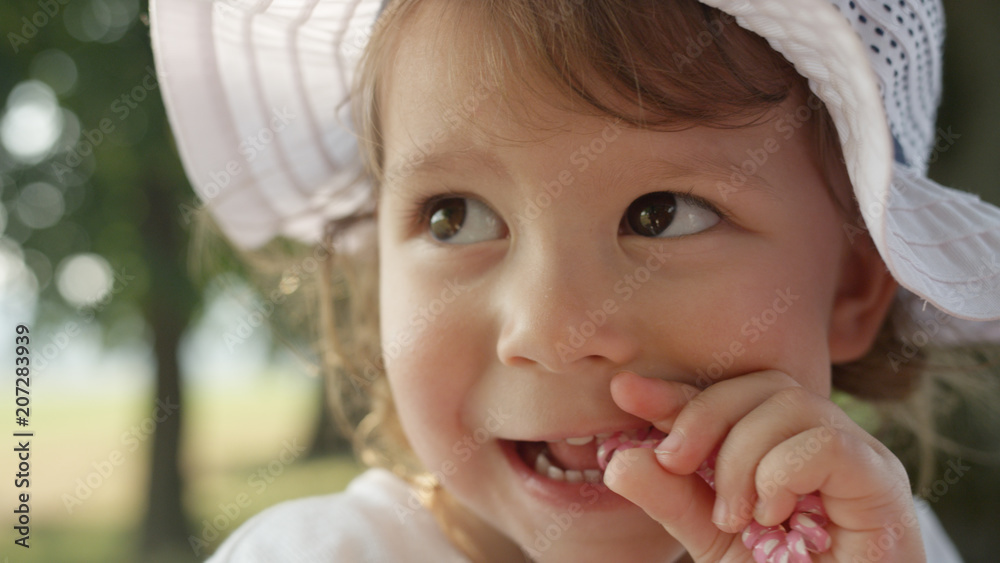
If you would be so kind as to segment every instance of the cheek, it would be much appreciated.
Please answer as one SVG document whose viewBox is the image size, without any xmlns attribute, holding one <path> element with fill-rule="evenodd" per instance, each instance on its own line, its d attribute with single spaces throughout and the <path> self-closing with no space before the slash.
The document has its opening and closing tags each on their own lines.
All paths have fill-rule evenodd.
<svg viewBox="0 0 1000 563">
<path fill-rule="evenodd" d="M 396 338 L 383 345 L 383 352 L 392 398 L 405 435 L 417 456 L 427 469 L 435 469 L 448 454 L 447 446 L 460 431 L 463 384 L 454 378 L 452 371 L 455 365 L 452 359 L 441 353 L 440 341 L 429 327 L 420 330 L 421 324 L 408 325 L 393 332 Z M 448 379 L 449 385 L 442 384 Z"/>
<path fill-rule="evenodd" d="M 470 309 L 470 290 L 456 281 L 439 276 L 386 252 L 380 282 L 380 322 L 383 354 L 386 365 L 418 379 L 432 377 L 439 372 L 453 370 L 472 353 L 476 326 L 472 321 L 475 317 L 467 313 Z M 455 354 L 455 350 L 462 350 L 464 354 Z"/>
<path fill-rule="evenodd" d="M 404 431 L 416 455 L 429 470 L 434 470 L 450 457 L 453 444 L 463 436 L 466 399 L 475 383 L 477 349 L 473 345 L 473 330 L 464 319 L 463 309 L 467 309 L 454 285 L 450 286 L 442 280 L 428 280 L 386 252 L 384 276 L 380 280 L 382 351 L 394 404 Z"/>
<path fill-rule="evenodd" d="M 727 260 L 727 271 L 689 279 L 682 285 L 670 284 L 670 289 L 661 289 L 657 295 L 683 295 L 683 298 L 650 300 L 641 304 L 641 309 L 660 311 L 655 325 L 649 327 L 650 334 L 658 334 L 657 348 L 674 361 L 678 360 L 687 376 L 703 387 L 723 379 L 765 369 L 777 369 L 787 373 L 814 392 L 825 394 L 829 391 L 829 357 L 827 331 L 831 290 L 829 285 L 816 280 L 817 276 L 833 275 L 825 270 L 810 270 L 817 265 L 797 259 L 787 259 L 788 253 L 784 251 L 770 260 L 758 251 L 754 260 Z"/>
</svg>

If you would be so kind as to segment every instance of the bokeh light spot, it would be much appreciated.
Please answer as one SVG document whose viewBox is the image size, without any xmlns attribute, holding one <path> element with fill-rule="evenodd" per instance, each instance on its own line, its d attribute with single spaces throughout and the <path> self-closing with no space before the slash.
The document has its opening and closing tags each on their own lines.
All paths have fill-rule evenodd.
<svg viewBox="0 0 1000 563">
<path fill-rule="evenodd" d="M 65 204 L 61 191 L 50 184 L 38 182 L 23 187 L 16 203 L 16 210 L 18 218 L 26 225 L 35 229 L 44 229 L 56 224 L 63 216 L 65 209 Z"/>
<path fill-rule="evenodd" d="M 62 113 L 53 90 L 45 83 L 35 80 L 29 80 L 20 83 L 12 90 L 8 98 L 6 111 L 0 121 L 0 142 L 14 158 L 28 164 L 38 163 L 49 153 L 62 134 L 63 126 Z"/>
<path fill-rule="evenodd" d="M 65 24 L 68 32 L 75 38 L 81 41 L 93 41 L 109 43 L 119 40 L 128 30 L 137 18 L 139 11 L 138 0 L 79 0 L 68 5 L 66 9 Z"/>
<path fill-rule="evenodd" d="M 50 86 L 57 95 L 65 95 L 71 92 L 77 83 L 78 74 L 77 67 L 73 59 L 64 52 L 56 49 L 50 49 L 40 53 L 33 58 L 29 71 L 32 78 L 43 82 Z"/>
<path fill-rule="evenodd" d="M 90 253 L 83 253 L 68 257 L 61 262 L 58 268 L 56 276 L 57 287 L 60 294 L 71 305 L 78 307 L 89 305 L 103 298 L 111 290 L 113 278 L 113 272 L 107 261 L 99 255 Z"/>
</svg>

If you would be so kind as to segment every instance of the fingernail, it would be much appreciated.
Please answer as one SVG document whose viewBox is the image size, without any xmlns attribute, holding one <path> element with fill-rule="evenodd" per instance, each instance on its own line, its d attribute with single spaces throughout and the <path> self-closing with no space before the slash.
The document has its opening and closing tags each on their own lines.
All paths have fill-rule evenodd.
<svg viewBox="0 0 1000 563">
<path fill-rule="evenodd" d="M 682 445 L 684 437 L 682 431 L 673 431 L 654 448 L 654 453 L 659 455 L 664 454 L 672 454 L 678 451 Z"/>
<path fill-rule="evenodd" d="M 713 523 L 720 527 L 725 527 L 728 531 L 729 523 L 729 512 L 726 503 L 722 497 L 717 497 L 713 508 L 712 519 Z"/>
</svg>

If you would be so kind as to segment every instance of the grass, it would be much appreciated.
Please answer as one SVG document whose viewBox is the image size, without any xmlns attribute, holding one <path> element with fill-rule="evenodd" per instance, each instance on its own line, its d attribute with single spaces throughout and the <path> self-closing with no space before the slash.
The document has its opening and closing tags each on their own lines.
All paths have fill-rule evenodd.
<svg viewBox="0 0 1000 563">
<path fill-rule="evenodd" d="M 144 515 L 151 437 L 156 417 L 165 411 L 155 412 L 148 397 L 118 393 L 81 394 L 38 382 L 33 387 L 31 463 L 31 548 L 26 550 L 12 544 L 14 536 L 4 531 L 0 555 L 12 562 L 109 563 L 137 561 L 139 527 Z M 247 518 L 283 500 L 340 491 L 362 468 L 348 455 L 306 460 L 300 450 L 308 445 L 318 404 L 316 384 L 285 378 L 270 378 L 238 388 L 199 389 L 184 397 L 184 428 L 181 465 L 186 481 L 185 504 L 193 535 L 206 536 L 208 547 L 198 558 L 189 548 L 173 554 L 140 554 L 138 560 L 168 563 L 199 561 Z M 8 507 L 19 492 L 6 477 L 0 484 L 0 497 Z M 18 466 L 10 448 L 4 447 L 2 469 Z M 238 500 L 243 504 L 233 519 L 231 504 Z M 206 523 L 212 528 L 204 535 Z"/>
</svg>

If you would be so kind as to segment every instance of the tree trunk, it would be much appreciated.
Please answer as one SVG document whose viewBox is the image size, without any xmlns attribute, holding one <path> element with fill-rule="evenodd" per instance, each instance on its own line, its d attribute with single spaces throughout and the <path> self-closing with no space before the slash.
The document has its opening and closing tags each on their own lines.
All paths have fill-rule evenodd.
<svg viewBox="0 0 1000 563">
<path fill-rule="evenodd" d="M 198 294 L 188 275 L 183 258 L 187 249 L 187 236 L 179 221 L 176 204 L 169 189 L 152 178 L 144 190 L 149 200 L 149 213 L 142 226 L 147 259 L 150 269 L 150 287 L 144 308 L 145 318 L 154 331 L 154 350 L 157 366 L 155 399 L 149 411 L 158 419 L 152 439 L 152 454 L 147 496 L 148 502 L 146 517 L 143 526 L 140 559 L 144 561 L 159 560 L 179 561 L 196 559 L 188 541 L 189 529 L 183 505 L 184 478 L 178 465 L 184 414 L 178 353 L 179 342 L 197 304 Z"/>
<path fill-rule="evenodd" d="M 157 365 L 156 394 L 150 412 L 159 419 L 152 438 L 152 450 L 150 474 L 147 496 L 148 502 L 143 532 L 142 551 L 146 555 L 164 551 L 183 551 L 177 548 L 187 545 L 187 523 L 182 501 L 183 479 L 178 463 L 179 457 L 183 407 L 177 352 L 178 343 L 186 323 L 164 307 L 153 304 L 145 317 L 154 329 L 154 350 Z"/>
</svg>

